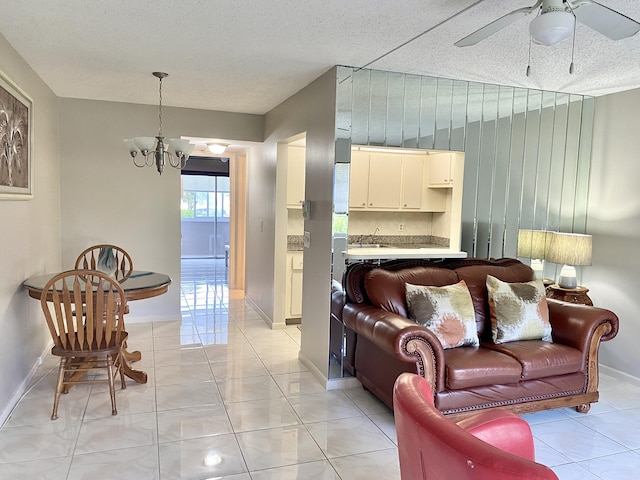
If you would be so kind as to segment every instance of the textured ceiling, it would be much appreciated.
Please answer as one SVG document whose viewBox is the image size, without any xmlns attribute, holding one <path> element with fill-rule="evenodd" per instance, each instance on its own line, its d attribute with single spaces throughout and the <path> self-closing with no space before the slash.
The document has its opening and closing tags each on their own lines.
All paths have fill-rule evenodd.
<svg viewBox="0 0 640 480">
<path fill-rule="evenodd" d="M 615 42 L 578 23 L 574 73 L 570 76 L 571 40 L 552 47 L 533 45 L 531 53 L 531 75 L 527 78 L 528 24 L 532 16 L 525 17 L 475 46 L 457 48 L 452 43 L 514 9 L 534 4 L 534 0 L 486 0 L 379 60 L 372 61 L 473 4 L 477 0 L 183 0 L 134 1 L 130 0 L 0 0 L 0 32 L 58 96 L 149 104 L 157 104 L 157 81 L 150 73 L 159 70 L 171 74 L 163 83 L 164 105 L 263 114 L 335 65 L 345 65 L 534 88 L 574 93 L 596 95 L 640 87 L 640 34 Z M 600 0 L 603 4 L 640 21 L 640 2 L 633 0 Z"/>
</svg>

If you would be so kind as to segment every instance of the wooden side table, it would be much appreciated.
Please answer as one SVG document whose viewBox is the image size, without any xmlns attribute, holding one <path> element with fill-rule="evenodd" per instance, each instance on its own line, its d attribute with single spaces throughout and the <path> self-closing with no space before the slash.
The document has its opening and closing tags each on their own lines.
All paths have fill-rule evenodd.
<svg viewBox="0 0 640 480">
<path fill-rule="evenodd" d="M 563 288 L 556 284 L 547 287 L 546 291 L 547 295 L 547 298 L 563 301 L 570 303 L 588 305 L 592 306 L 593 304 L 587 293 L 589 289 L 585 287 L 579 286 L 574 289 Z"/>
</svg>

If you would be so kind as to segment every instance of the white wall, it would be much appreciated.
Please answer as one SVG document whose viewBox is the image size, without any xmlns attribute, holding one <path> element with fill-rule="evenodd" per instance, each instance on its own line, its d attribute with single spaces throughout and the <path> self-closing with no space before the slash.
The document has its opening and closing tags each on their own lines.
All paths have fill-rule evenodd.
<svg viewBox="0 0 640 480">
<path fill-rule="evenodd" d="M 638 273 L 640 269 L 640 257 L 637 252 L 640 241 L 640 196 L 637 191 L 640 178 L 640 142 L 638 113 L 640 109 L 640 89 L 604 96 L 596 99 L 587 231 L 593 235 L 593 257 L 592 266 L 583 268 L 583 284 L 590 289 L 589 294 L 595 304 L 610 309 L 618 315 L 620 320 L 620 332 L 614 340 L 602 344 L 600 359 L 602 364 L 640 378 L 640 354 L 638 348 L 638 339 L 640 335 L 640 297 L 638 293 Z"/>
<path fill-rule="evenodd" d="M 0 69 L 33 100 L 33 144 L 32 157 L 34 177 L 34 197 L 29 201 L 0 200 L 0 223 L 2 231 L 0 239 L 0 313 L 0 363 L 3 367 L 0 376 L 0 425 L 25 387 L 31 370 L 35 365 L 38 356 L 42 354 L 50 340 L 38 302 L 27 295 L 21 284 L 28 276 L 60 270 L 60 205 L 57 100 L 52 92 L 0 34 Z"/>
<path fill-rule="evenodd" d="M 95 243 L 112 243 L 120 245 L 131 254 L 135 269 L 157 271 L 171 275 L 173 282 L 168 294 L 132 303 L 128 321 L 180 319 L 180 182 L 179 171 L 167 166 L 163 174 L 159 175 L 154 167 L 138 168 L 134 167 L 122 139 L 140 135 L 153 135 L 157 128 L 157 106 L 71 99 L 62 99 L 60 103 L 61 173 L 62 195 L 62 264 L 72 266 L 79 251 Z M 163 134 L 168 138 L 181 135 L 255 141 L 262 140 L 263 120 L 261 116 L 176 108 L 163 108 Z"/>
<path fill-rule="evenodd" d="M 333 169 L 335 153 L 335 101 L 336 71 L 332 69 L 285 101 L 266 115 L 265 132 L 265 144 L 259 153 L 260 161 L 249 162 L 248 177 L 247 271 L 246 294 L 269 318 L 273 318 L 274 304 L 274 282 L 276 278 L 274 266 L 275 250 L 275 226 L 276 210 L 283 215 L 283 232 L 286 236 L 286 182 L 281 182 L 281 188 L 276 193 L 276 179 L 278 143 L 306 131 L 305 197 L 312 202 L 312 219 L 305 221 L 304 229 L 312 234 L 310 248 L 304 249 L 303 298 L 301 356 L 317 375 L 326 379 L 328 372 L 328 353 L 331 268 L 331 224 Z M 280 247 L 286 250 L 286 242 L 282 241 Z M 284 294 L 285 290 L 282 284 L 278 291 Z"/>
</svg>

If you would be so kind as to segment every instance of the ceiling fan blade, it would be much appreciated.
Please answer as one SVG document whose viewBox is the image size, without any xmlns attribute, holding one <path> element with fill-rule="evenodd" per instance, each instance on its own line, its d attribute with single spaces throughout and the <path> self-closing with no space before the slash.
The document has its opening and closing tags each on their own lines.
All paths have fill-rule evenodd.
<svg viewBox="0 0 640 480">
<path fill-rule="evenodd" d="M 538 9 L 542 1 L 538 0 L 535 5 L 518 9 L 511 12 L 486 25 L 458 41 L 454 44 L 455 46 L 462 47 L 473 45 L 486 38 L 494 34 L 523 17 Z"/>
<path fill-rule="evenodd" d="M 640 23 L 620 13 L 594 1 L 586 0 L 580 0 L 571 4 L 575 14 L 577 21 L 591 28 L 613 40 L 618 40 L 630 37 L 640 31 Z"/>
</svg>

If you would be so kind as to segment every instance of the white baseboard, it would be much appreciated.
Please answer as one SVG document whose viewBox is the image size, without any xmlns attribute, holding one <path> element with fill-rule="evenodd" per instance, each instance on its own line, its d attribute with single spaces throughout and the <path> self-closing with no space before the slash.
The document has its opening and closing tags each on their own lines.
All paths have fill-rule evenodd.
<svg viewBox="0 0 640 480">
<path fill-rule="evenodd" d="M 249 296 L 245 296 L 245 300 L 259 315 L 271 329 L 281 329 L 286 328 L 286 323 L 282 322 L 283 323 L 277 323 L 273 322 L 273 319 L 268 316 Z"/>
<path fill-rule="evenodd" d="M 599 372 L 610 376 L 623 381 L 631 383 L 635 385 L 640 386 L 640 378 L 634 376 L 618 370 L 601 364 L 599 366 Z"/>
<path fill-rule="evenodd" d="M 53 344 L 51 340 L 45 347 L 39 357 L 34 362 L 28 374 L 15 391 L 4 410 L 0 414 L 0 426 L 3 426 L 6 421 L 17 404 L 26 391 L 41 364 L 40 360 L 51 351 Z"/>
</svg>

